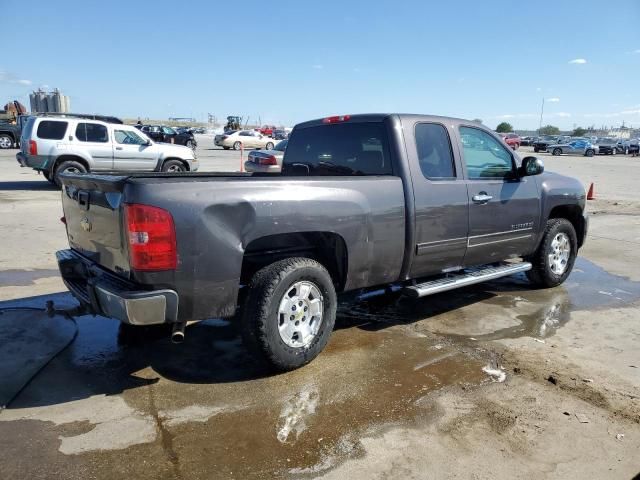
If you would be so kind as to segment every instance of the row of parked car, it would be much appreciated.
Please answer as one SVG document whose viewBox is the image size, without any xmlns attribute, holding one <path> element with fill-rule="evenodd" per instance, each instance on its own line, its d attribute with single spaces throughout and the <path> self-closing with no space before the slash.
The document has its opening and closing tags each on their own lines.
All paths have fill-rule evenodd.
<svg viewBox="0 0 640 480">
<path fill-rule="evenodd" d="M 548 152 L 554 155 L 570 154 L 587 156 L 602 155 L 628 154 L 637 155 L 639 148 L 639 138 L 625 140 L 606 137 L 581 137 L 559 136 L 541 136 L 526 142 L 533 147 L 535 152 Z"/>
</svg>

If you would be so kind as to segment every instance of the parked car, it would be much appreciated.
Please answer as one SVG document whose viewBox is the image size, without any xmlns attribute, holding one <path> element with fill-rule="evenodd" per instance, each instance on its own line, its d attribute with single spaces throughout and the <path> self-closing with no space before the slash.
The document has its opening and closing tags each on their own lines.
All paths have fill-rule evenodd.
<svg viewBox="0 0 640 480">
<path fill-rule="evenodd" d="M 603 137 L 597 139 L 593 144 L 595 148 L 595 154 L 615 155 L 617 152 L 617 147 L 616 140 L 611 138 Z"/>
<path fill-rule="evenodd" d="M 583 155 L 590 157 L 592 157 L 599 149 L 586 139 L 577 139 L 567 143 L 559 144 L 548 146 L 547 149 L 555 156 L 564 154 Z"/>
<path fill-rule="evenodd" d="M 339 293 L 343 301 L 395 289 L 410 297 L 421 297 L 525 271 L 533 285 L 550 288 L 562 284 L 569 275 L 587 232 L 584 186 L 574 179 L 556 174 L 544 174 L 542 161 L 534 157 L 519 158 L 494 132 L 472 121 L 420 115 L 368 114 L 330 117 L 298 124 L 289 138 L 281 175 L 271 177 L 212 173 L 168 177 L 146 174 L 64 176 L 63 187 L 74 195 L 61 195 L 70 248 L 56 253 L 63 281 L 86 310 L 134 325 L 173 324 L 176 341 L 184 336 L 186 321 L 213 318 L 231 318 L 237 324 L 247 345 L 259 361 L 280 370 L 293 370 L 313 360 L 326 345 L 334 325 Z"/>
<path fill-rule="evenodd" d="M 263 135 L 256 131 L 250 130 L 241 130 L 229 135 L 225 135 L 220 141 L 220 146 L 227 150 L 231 148 L 238 151 L 241 147 L 246 148 L 264 148 L 271 151 L 275 145 L 275 140 L 270 137 Z"/>
<path fill-rule="evenodd" d="M 19 124 L 8 123 L 0 123 L 0 149 L 19 148 L 19 141 L 21 133 L 21 128 Z"/>
<path fill-rule="evenodd" d="M 244 165 L 245 171 L 250 172 L 273 173 L 281 173 L 282 163 L 288 141 L 289 140 L 283 140 L 276 145 L 273 150 L 254 150 L 249 153 L 248 158 Z"/>
<path fill-rule="evenodd" d="M 60 187 L 62 174 L 108 171 L 154 171 L 173 172 L 196 171 L 199 165 L 192 149 L 181 146 L 154 142 L 133 126 L 69 117 L 52 118 L 47 116 L 33 116 L 28 119 L 22 132 L 21 151 L 15 156 L 22 167 L 29 167 L 43 173 L 46 179 Z"/>
<path fill-rule="evenodd" d="M 222 141 L 228 137 L 229 136 L 239 131 L 237 130 L 228 130 L 230 131 L 226 131 L 223 133 L 216 134 L 214 138 L 214 145 L 222 147 Z"/>
<path fill-rule="evenodd" d="M 516 134 L 512 133 L 501 133 L 500 135 L 502 136 L 504 140 L 513 150 L 517 150 L 521 144 L 522 141 L 520 136 Z"/>
<path fill-rule="evenodd" d="M 633 153 L 633 151 L 637 151 L 639 147 L 640 143 L 640 139 L 636 138 L 632 138 L 623 141 L 622 144 L 623 153 L 626 154 Z"/>
<path fill-rule="evenodd" d="M 521 137 L 521 146 L 532 146 L 533 142 L 539 137 L 529 136 L 523 136 L 525 137 Z"/>
<path fill-rule="evenodd" d="M 171 127 L 156 125 L 144 125 L 140 130 L 156 142 L 171 143 L 179 145 L 183 145 L 195 150 L 197 143 L 193 134 L 189 132 L 178 132 Z"/>
<path fill-rule="evenodd" d="M 260 134 L 271 137 L 276 129 L 276 127 L 272 125 L 265 125 L 258 129 L 258 130 Z"/>
<path fill-rule="evenodd" d="M 533 141 L 534 152 L 542 152 L 546 151 L 549 145 L 557 144 L 559 140 L 559 136 L 544 135 L 540 137 L 534 142 Z"/>
<path fill-rule="evenodd" d="M 276 140 L 284 140 L 288 138 L 288 134 L 285 130 L 281 129 L 277 129 L 273 132 L 272 137 Z"/>
</svg>

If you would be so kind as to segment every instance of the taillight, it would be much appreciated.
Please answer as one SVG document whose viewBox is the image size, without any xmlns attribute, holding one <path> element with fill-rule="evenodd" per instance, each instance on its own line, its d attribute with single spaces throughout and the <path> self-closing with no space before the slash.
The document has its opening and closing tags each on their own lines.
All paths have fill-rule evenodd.
<svg viewBox="0 0 640 480">
<path fill-rule="evenodd" d="M 277 160 L 275 156 L 271 155 L 267 156 L 261 157 L 258 158 L 258 164 L 267 166 L 274 165 L 278 165 Z"/>
<path fill-rule="evenodd" d="M 350 115 L 342 115 L 340 116 L 335 116 L 327 117 L 323 119 L 323 123 L 327 123 L 330 124 L 344 122 L 349 120 L 350 119 Z"/>
<path fill-rule="evenodd" d="M 29 143 L 29 154 L 34 156 L 38 154 L 38 150 L 36 141 L 32 140 L 30 140 Z"/>
<path fill-rule="evenodd" d="M 175 228 L 172 216 L 169 212 L 161 208 L 138 204 L 125 204 L 125 219 L 129 248 L 129 256 L 132 269 L 142 271 L 176 270 L 177 264 L 177 250 Z"/>
</svg>

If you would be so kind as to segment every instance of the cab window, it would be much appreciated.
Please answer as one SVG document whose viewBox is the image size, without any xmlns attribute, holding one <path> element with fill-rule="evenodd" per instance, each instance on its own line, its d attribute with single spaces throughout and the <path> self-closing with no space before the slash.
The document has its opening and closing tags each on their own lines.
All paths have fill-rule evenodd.
<svg viewBox="0 0 640 480">
<path fill-rule="evenodd" d="M 500 142 L 487 132 L 476 128 L 462 126 L 459 128 L 463 150 L 463 155 L 467 170 L 468 179 L 502 179 L 511 177 L 514 171 L 514 165 L 511 153 Z"/>
<path fill-rule="evenodd" d="M 448 134 L 444 126 L 438 124 L 424 123 L 418 123 L 415 128 L 415 138 L 419 164 L 422 172 L 425 177 L 431 180 L 439 180 L 454 179 L 456 176 L 453 156 L 450 142 Z"/>
</svg>

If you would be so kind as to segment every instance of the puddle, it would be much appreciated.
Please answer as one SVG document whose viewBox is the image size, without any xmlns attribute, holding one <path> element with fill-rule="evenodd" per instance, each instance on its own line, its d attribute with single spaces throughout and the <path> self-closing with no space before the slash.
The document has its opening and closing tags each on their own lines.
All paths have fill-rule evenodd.
<svg viewBox="0 0 640 480">
<path fill-rule="evenodd" d="M 24 270 L 12 269 L 10 270 L 0 270 L 0 287 L 7 286 L 26 286 L 34 284 L 36 280 L 53 277 L 60 277 L 59 269 L 42 269 Z"/>
<path fill-rule="evenodd" d="M 640 300 L 640 283 L 612 274 L 579 256 L 572 273 L 564 284 L 552 289 L 532 289 L 524 274 L 505 278 L 416 300 L 402 299 L 377 307 L 366 302 L 347 308 L 344 317 L 365 323 L 370 322 L 369 328 L 385 328 L 387 324 L 412 323 L 416 329 L 446 335 L 456 339 L 469 338 L 476 340 L 493 340 L 528 336 L 541 339 L 551 336 L 570 320 L 571 312 L 608 308 L 622 307 Z"/>
<path fill-rule="evenodd" d="M 79 332 L 75 342 L 48 366 L 10 406 L 16 418 L 36 407 L 62 408 L 70 402 L 86 402 L 74 422 L 74 410 L 67 412 L 70 421 L 40 431 L 28 423 L 36 420 L 0 421 L 0 434 L 12 439 L 20 429 L 29 429 L 34 436 L 48 434 L 71 439 L 88 432 L 73 425 L 87 420 L 79 414 L 90 409 L 95 399 L 117 395 L 139 418 L 156 422 L 155 435 L 137 436 L 136 452 L 150 459 L 161 449 L 183 477 L 270 478 L 294 475 L 314 476 L 330 469 L 345 458 L 360 454 L 359 437 L 393 424 L 412 425 L 432 414 L 421 399 L 445 387 L 489 382 L 486 358 L 480 358 L 470 338 L 479 340 L 528 336 L 545 339 L 570 320 L 570 312 L 628 305 L 640 298 L 640 284 L 608 273 L 582 258 L 564 286 L 547 290 L 531 290 L 524 276 L 500 280 L 418 300 L 386 298 L 340 307 L 336 328 L 326 349 L 314 362 L 299 370 L 274 376 L 244 350 L 234 325 L 216 319 L 189 326 L 183 345 L 171 345 L 166 328 L 143 329 L 132 335 L 113 320 L 85 317 L 78 320 Z M 73 459 L 95 476 L 109 476 L 123 453 L 111 444 L 109 420 L 90 436 L 97 450 L 86 451 Z M 57 440 L 48 443 L 51 458 L 64 455 Z M 161 461 L 146 466 L 146 475 L 160 474 Z M 13 439 L 9 446 L 19 452 L 26 446 Z M 502 381 L 501 372 L 492 367 L 493 381 Z M 445 334 L 449 339 L 435 338 L 430 332 Z"/>
</svg>

